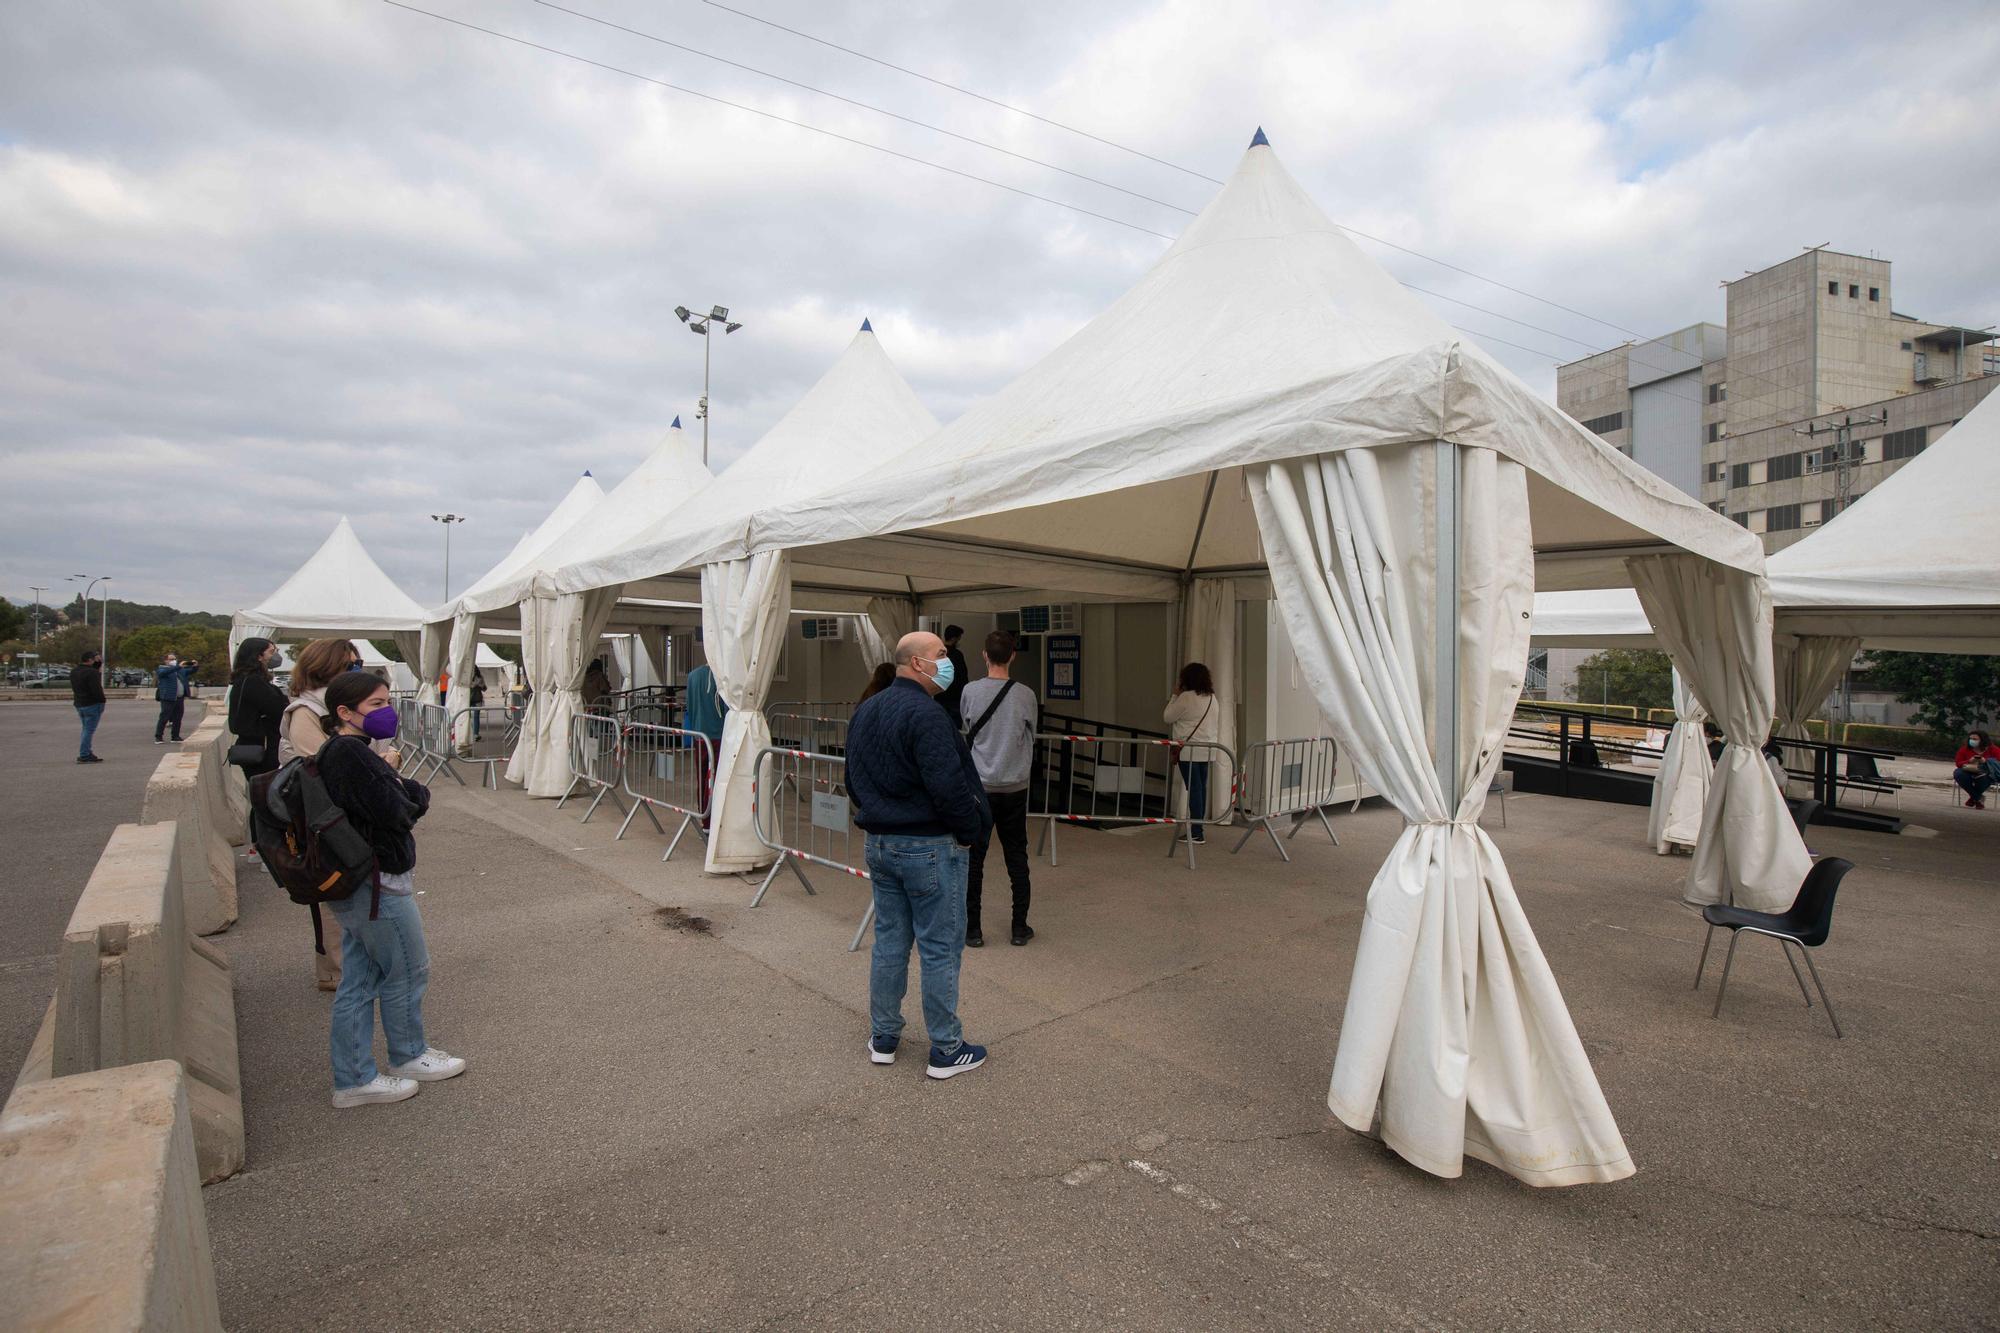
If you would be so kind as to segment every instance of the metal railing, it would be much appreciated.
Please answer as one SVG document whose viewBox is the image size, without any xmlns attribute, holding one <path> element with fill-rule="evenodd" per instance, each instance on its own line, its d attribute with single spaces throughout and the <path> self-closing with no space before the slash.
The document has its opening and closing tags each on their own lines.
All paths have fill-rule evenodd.
<svg viewBox="0 0 2000 1333">
<path fill-rule="evenodd" d="M 414 733 L 410 740 L 417 758 L 416 769 L 408 774 L 428 786 L 441 772 L 450 775 L 464 787 L 464 778 L 452 767 L 451 718 L 444 705 L 433 703 L 419 703 L 413 711 Z M 399 711 L 398 740 L 404 737 L 403 720 Z"/>
<path fill-rule="evenodd" d="M 627 723 L 621 733 L 622 754 L 620 789 L 633 803 L 616 836 L 621 840 L 634 817 L 643 809 L 658 831 L 665 833 L 653 809 L 666 809 L 684 815 L 661 860 L 669 860 L 689 827 L 705 828 L 710 809 L 714 755 L 711 740 L 699 732 L 645 723 Z"/>
<path fill-rule="evenodd" d="M 771 729 L 773 746 L 827 754 L 844 754 L 852 707 L 843 705 L 845 712 L 823 713 L 805 711 L 833 706 L 813 704 L 809 705 L 780 705 L 765 712 Z"/>
<path fill-rule="evenodd" d="M 623 755 L 620 723 L 615 716 L 586 709 L 573 714 L 569 738 L 572 781 L 555 808 L 560 809 L 581 785 L 598 789 L 581 822 L 586 823 L 607 796 L 624 813 L 625 805 L 618 792 Z"/>
<path fill-rule="evenodd" d="M 482 785 L 499 790 L 498 767 L 508 759 L 519 739 L 521 714 L 510 707 L 481 706 L 464 708 L 451 716 L 449 732 L 456 740 L 453 761 L 482 766 Z"/>
<path fill-rule="evenodd" d="M 1292 822 L 1285 839 L 1290 840 L 1311 819 L 1317 817 L 1336 847 L 1340 843 L 1324 810 L 1333 803 L 1338 767 L 1338 747 L 1331 737 L 1316 737 L 1261 742 L 1246 749 L 1238 782 L 1239 808 L 1250 824 L 1231 851 L 1238 854 L 1261 827 L 1285 861 L 1291 860 L 1273 825 L 1275 820 L 1289 817 Z"/>
<path fill-rule="evenodd" d="M 1031 790 L 1030 817 L 1046 820 L 1037 851 L 1047 850 L 1051 867 L 1058 864 L 1055 829 L 1059 822 L 1083 824 L 1168 825 L 1175 830 L 1165 853 L 1171 858 L 1178 844 L 1186 842 L 1188 866 L 1193 869 L 1197 830 L 1227 821 L 1235 804 L 1237 770 L 1233 754 L 1219 743 L 1175 742 L 1160 738 L 1097 736 L 1067 733 L 1038 734 Z M 1176 793 L 1187 795 L 1195 764 L 1206 765 L 1203 808 L 1198 817 L 1189 806 L 1176 810 Z M 1219 790 L 1218 768 L 1228 790 Z"/>
<path fill-rule="evenodd" d="M 753 770 L 752 825 L 760 842 L 779 854 L 749 904 L 758 907 L 782 867 L 789 866 L 809 896 L 817 893 L 798 863 L 807 861 L 866 881 L 871 879 L 865 864 L 865 835 L 855 824 L 846 784 L 845 761 L 842 757 L 772 746 L 758 751 Z M 856 951 L 874 918 L 873 895 L 848 948 Z"/>
</svg>

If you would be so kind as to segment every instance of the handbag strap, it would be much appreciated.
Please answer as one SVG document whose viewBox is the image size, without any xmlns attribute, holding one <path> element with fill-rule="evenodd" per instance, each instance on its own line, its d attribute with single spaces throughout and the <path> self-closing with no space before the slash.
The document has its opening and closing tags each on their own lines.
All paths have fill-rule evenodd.
<svg viewBox="0 0 2000 1333">
<path fill-rule="evenodd" d="M 990 720 L 1008 693 L 1017 682 L 1009 678 L 995 695 L 993 699 L 968 731 L 966 736 L 967 744 L 970 745 Z"/>
</svg>

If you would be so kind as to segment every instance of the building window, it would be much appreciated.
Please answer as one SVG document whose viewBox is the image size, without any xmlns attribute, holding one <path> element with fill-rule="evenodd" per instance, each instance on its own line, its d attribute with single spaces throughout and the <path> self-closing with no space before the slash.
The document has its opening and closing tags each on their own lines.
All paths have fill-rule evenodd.
<svg viewBox="0 0 2000 1333">
<path fill-rule="evenodd" d="M 1712 404 L 1727 401 L 1726 382 L 1719 382 L 1709 385 L 1707 401 Z"/>
<path fill-rule="evenodd" d="M 1868 300 L 1872 302 L 1879 302 L 1879 288 L 1871 286 L 1868 290 Z"/>
<path fill-rule="evenodd" d="M 1772 507 L 1765 512 L 1764 531 L 1771 532 L 1796 530 L 1800 528 L 1800 504 L 1790 504 Z"/>
<path fill-rule="evenodd" d="M 1722 501 L 1716 501 L 1710 503 L 1709 507 L 1719 515 L 1726 515 L 1726 502 Z"/>
<path fill-rule="evenodd" d="M 1720 441 L 1720 423 L 1709 423 L 1707 427 L 1707 433 L 1706 438 L 1708 443 L 1714 443 Z"/>
<path fill-rule="evenodd" d="M 1721 461 L 1711 461 L 1706 464 L 1705 481 L 1712 483 L 1718 483 L 1724 481 L 1726 474 L 1726 464 Z"/>
<path fill-rule="evenodd" d="M 1837 281 L 1829 281 L 1827 285 L 1828 291 L 1828 295 L 1838 296 L 1838 285 Z"/>
<path fill-rule="evenodd" d="M 1624 424 L 1624 416 L 1623 411 L 1586 420 L 1581 423 L 1585 429 L 1601 436 L 1623 428 Z"/>
<path fill-rule="evenodd" d="M 1841 511 L 1838 499 L 1828 499 L 1820 502 L 1820 519 L 1822 523 L 1829 521 Z"/>
<path fill-rule="evenodd" d="M 1913 342 L 1905 340 L 1901 344 L 1901 350 L 1906 351 L 1913 351 Z"/>
<path fill-rule="evenodd" d="M 1765 481 L 1775 481 L 1793 479 L 1801 475 L 1801 456 L 1797 451 L 1767 459 Z"/>
<path fill-rule="evenodd" d="M 1730 516 L 1741 526 L 1748 528 L 1751 526 L 1750 520 L 1751 516 L 1748 512 L 1743 512 L 1739 511 Z"/>
<path fill-rule="evenodd" d="M 1848 295 L 1851 300 L 1859 297 L 1860 293 L 1858 284 L 1850 284 L 1848 288 Z"/>
<path fill-rule="evenodd" d="M 1890 433 L 1882 437 L 1882 457 L 1884 461 L 1913 457 L 1922 452 L 1927 444 L 1928 427 L 1920 426 Z"/>
</svg>

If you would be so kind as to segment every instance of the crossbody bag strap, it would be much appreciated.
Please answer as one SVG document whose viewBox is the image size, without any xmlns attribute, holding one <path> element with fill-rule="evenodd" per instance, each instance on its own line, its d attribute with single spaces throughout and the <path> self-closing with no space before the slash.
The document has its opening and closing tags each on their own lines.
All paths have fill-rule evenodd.
<svg viewBox="0 0 2000 1333">
<path fill-rule="evenodd" d="M 998 692 L 967 733 L 966 739 L 969 746 L 990 720 L 1008 693 L 1017 682 L 1009 678 Z"/>
</svg>

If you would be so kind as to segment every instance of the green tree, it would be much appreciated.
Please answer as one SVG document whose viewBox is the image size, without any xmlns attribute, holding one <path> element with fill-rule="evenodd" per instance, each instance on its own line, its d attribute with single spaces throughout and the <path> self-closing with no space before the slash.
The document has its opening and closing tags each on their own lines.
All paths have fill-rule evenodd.
<svg viewBox="0 0 2000 1333">
<path fill-rule="evenodd" d="M 52 633 L 44 631 L 38 648 L 43 664 L 76 664 L 86 652 L 98 650 L 102 639 L 100 628 L 95 625 L 87 627 L 77 621 Z M 113 631 L 109 636 L 109 650 L 114 660 L 123 636 Z"/>
<path fill-rule="evenodd" d="M 10 640 L 27 636 L 28 631 L 28 619 L 23 609 L 4 598 L 0 598 L 0 640 Z"/>
<path fill-rule="evenodd" d="M 1575 683 L 1569 689 L 1571 701 L 1632 706 L 1640 710 L 1672 708 L 1672 663 L 1668 654 L 1654 650 L 1632 649 L 1608 649 L 1594 654 L 1578 665 Z"/>
<path fill-rule="evenodd" d="M 373 647 L 391 662 L 400 664 L 404 660 L 400 649 L 392 639 L 383 640 L 369 640 Z"/>
<path fill-rule="evenodd" d="M 1899 701 L 1914 706 L 1913 721 L 1937 734 L 1941 741 L 1953 743 L 1970 728 L 1992 729 L 2000 718 L 2000 656 L 1982 656 L 1869 651 L 1860 665 L 1870 686 L 1894 692 Z"/>
</svg>

